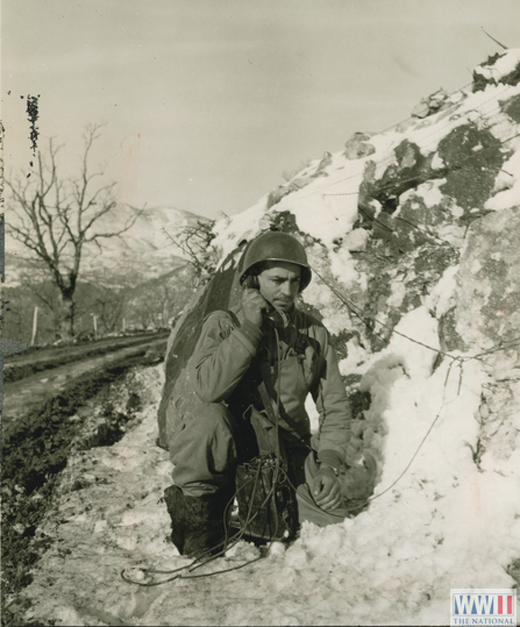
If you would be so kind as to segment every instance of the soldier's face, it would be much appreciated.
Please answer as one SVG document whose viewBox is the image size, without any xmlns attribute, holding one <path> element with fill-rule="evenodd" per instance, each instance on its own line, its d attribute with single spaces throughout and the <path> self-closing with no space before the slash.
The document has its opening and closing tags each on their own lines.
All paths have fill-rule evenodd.
<svg viewBox="0 0 520 627">
<path fill-rule="evenodd" d="M 264 298 L 272 304 L 275 308 L 286 312 L 290 311 L 299 293 L 300 281 L 300 266 L 291 263 L 281 262 L 267 262 L 265 267 L 258 277 L 260 288 L 260 292 Z"/>
</svg>

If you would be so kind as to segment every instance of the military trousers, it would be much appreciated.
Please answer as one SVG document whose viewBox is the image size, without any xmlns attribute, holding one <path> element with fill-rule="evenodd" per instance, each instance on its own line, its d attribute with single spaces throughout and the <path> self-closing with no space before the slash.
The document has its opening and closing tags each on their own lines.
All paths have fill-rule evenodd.
<svg viewBox="0 0 520 627">
<path fill-rule="evenodd" d="M 174 466 L 172 477 L 175 484 L 180 487 L 185 495 L 197 497 L 215 493 L 234 484 L 237 464 L 252 458 L 255 453 L 255 435 L 252 428 L 243 417 L 236 418 L 226 405 L 219 403 L 207 403 L 202 406 L 199 415 L 186 423 L 170 444 L 170 456 Z M 312 488 L 318 468 L 315 449 L 305 443 L 284 440 L 289 476 L 296 491 L 300 522 L 307 520 L 321 526 L 340 522 L 348 516 L 348 511 L 343 508 L 334 510 L 324 510 L 315 503 L 312 494 Z"/>
</svg>

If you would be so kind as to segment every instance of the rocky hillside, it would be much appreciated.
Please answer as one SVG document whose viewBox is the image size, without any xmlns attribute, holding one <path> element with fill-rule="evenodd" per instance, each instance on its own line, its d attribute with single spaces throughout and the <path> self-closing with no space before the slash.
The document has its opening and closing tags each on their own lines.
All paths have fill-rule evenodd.
<svg viewBox="0 0 520 627">
<path fill-rule="evenodd" d="M 429 348 L 434 372 L 441 364 L 452 367 L 476 361 L 488 371 L 498 364 L 508 372 L 516 364 L 520 315 L 516 240 L 520 231 L 520 89 L 519 51 L 493 57 L 475 70 L 472 87 L 449 94 L 439 91 L 419 103 L 411 117 L 381 135 L 353 134 L 342 153 L 326 154 L 248 210 L 228 221 L 216 224 L 216 243 L 223 261 L 218 275 L 187 314 L 187 324 L 178 326 L 177 341 L 189 347 L 169 365 L 180 372 L 194 342 L 187 342 L 187 335 L 197 336 L 196 322 L 210 309 L 227 306 L 237 295 L 232 275 L 244 243 L 266 228 L 278 228 L 298 234 L 306 245 L 316 278 L 305 293 L 305 302 L 318 311 L 336 338 L 347 383 L 356 389 L 373 358 L 387 349 L 391 340 L 421 347 L 421 338 L 407 338 L 407 328 L 414 330 L 410 320 L 421 318 L 418 328 L 434 331 L 435 340 Z"/>
<path fill-rule="evenodd" d="M 276 228 L 297 234 L 305 244 L 315 276 L 301 303 L 320 316 L 333 335 L 344 379 L 356 411 L 347 461 L 354 476 L 357 469 L 375 473 L 376 486 L 368 510 L 359 515 L 349 534 L 351 546 L 370 529 L 376 539 L 384 532 L 388 557 L 398 557 L 414 581 L 428 580 L 432 598 L 444 599 L 450 587 L 509 587 L 518 577 L 520 534 L 520 494 L 516 476 L 520 460 L 520 255 L 517 243 L 520 235 L 520 49 L 494 56 L 475 69 L 471 86 L 449 94 L 439 91 L 419 103 L 410 117 L 382 134 L 354 133 L 340 153 L 325 155 L 230 222 L 217 223 L 215 243 L 223 260 L 218 274 L 177 327 L 166 366 L 166 386 L 158 419 L 164 447 L 171 433 L 169 415 L 189 410 L 190 385 L 185 368 L 205 314 L 216 307 L 226 308 L 238 298 L 234 271 L 244 244 L 264 229 Z M 381 568 L 370 550 L 363 557 L 373 570 Z M 485 538 L 484 529 L 498 529 Z"/>
</svg>

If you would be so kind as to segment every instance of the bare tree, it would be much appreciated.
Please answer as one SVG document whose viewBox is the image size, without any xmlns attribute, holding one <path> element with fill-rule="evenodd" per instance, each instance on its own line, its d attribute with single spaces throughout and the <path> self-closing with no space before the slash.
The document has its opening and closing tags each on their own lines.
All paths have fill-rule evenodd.
<svg viewBox="0 0 520 627">
<path fill-rule="evenodd" d="M 213 240 L 216 236 L 212 229 L 216 220 L 208 220 L 198 219 L 195 223 L 178 228 L 174 234 L 166 233 L 177 247 L 182 251 L 189 262 L 194 268 L 199 282 L 202 283 L 209 279 L 215 269 L 218 256 L 216 251 L 212 244 Z"/>
<path fill-rule="evenodd" d="M 84 141 L 80 170 L 78 177 L 63 178 L 58 174 L 57 155 L 62 146 L 56 147 L 51 138 L 45 156 L 40 151 L 36 154 L 34 173 L 27 177 L 5 182 L 10 190 L 13 217 L 8 226 L 11 235 L 25 246 L 43 263 L 59 293 L 59 309 L 58 326 L 62 340 L 70 340 L 74 334 L 75 301 L 74 297 L 85 246 L 96 245 L 101 248 L 100 239 L 118 237 L 132 226 L 139 214 L 135 209 L 129 207 L 126 221 L 120 230 L 107 232 L 102 227 L 102 218 L 114 210 L 117 204 L 114 195 L 115 183 L 103 183 L 104 171 L 91 172 L 89 162 L 93 145 L 99 137 L 100 125 L 89 125 L 83 136 Z"/>
</svg>

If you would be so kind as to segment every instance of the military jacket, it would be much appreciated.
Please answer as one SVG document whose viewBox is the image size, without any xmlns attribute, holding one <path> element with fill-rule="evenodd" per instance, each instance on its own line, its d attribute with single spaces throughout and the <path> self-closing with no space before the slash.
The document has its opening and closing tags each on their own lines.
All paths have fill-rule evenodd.
<svg viewBox="0 0 520 627">
<path fill-rule="evenodd" d="M 244 318 L 240 307 L 230 311 L 215 311 L 206 318 L 193 358 L 195 392 L 202 401 L 226 403 L 235 416 L 244 413 L 249 405 L 259 403 L 257 389 L 260 380 L 264 380 L 281 428 L 293 437 L 308 441 L 311 435 L 309 417 L 305 407 L 306 398 L 311 394 L 320 415 L 317 449 L 318 461 L 328 463 L 337 468 L 345 461 L 346 448 L 350 435 L 350 408 L 344 385 L 339 372 L 336 355 L 324 324 L 294 307 L 287 327 L 278 329 L 265 322 L 261 328 Z"/>
</svg>

